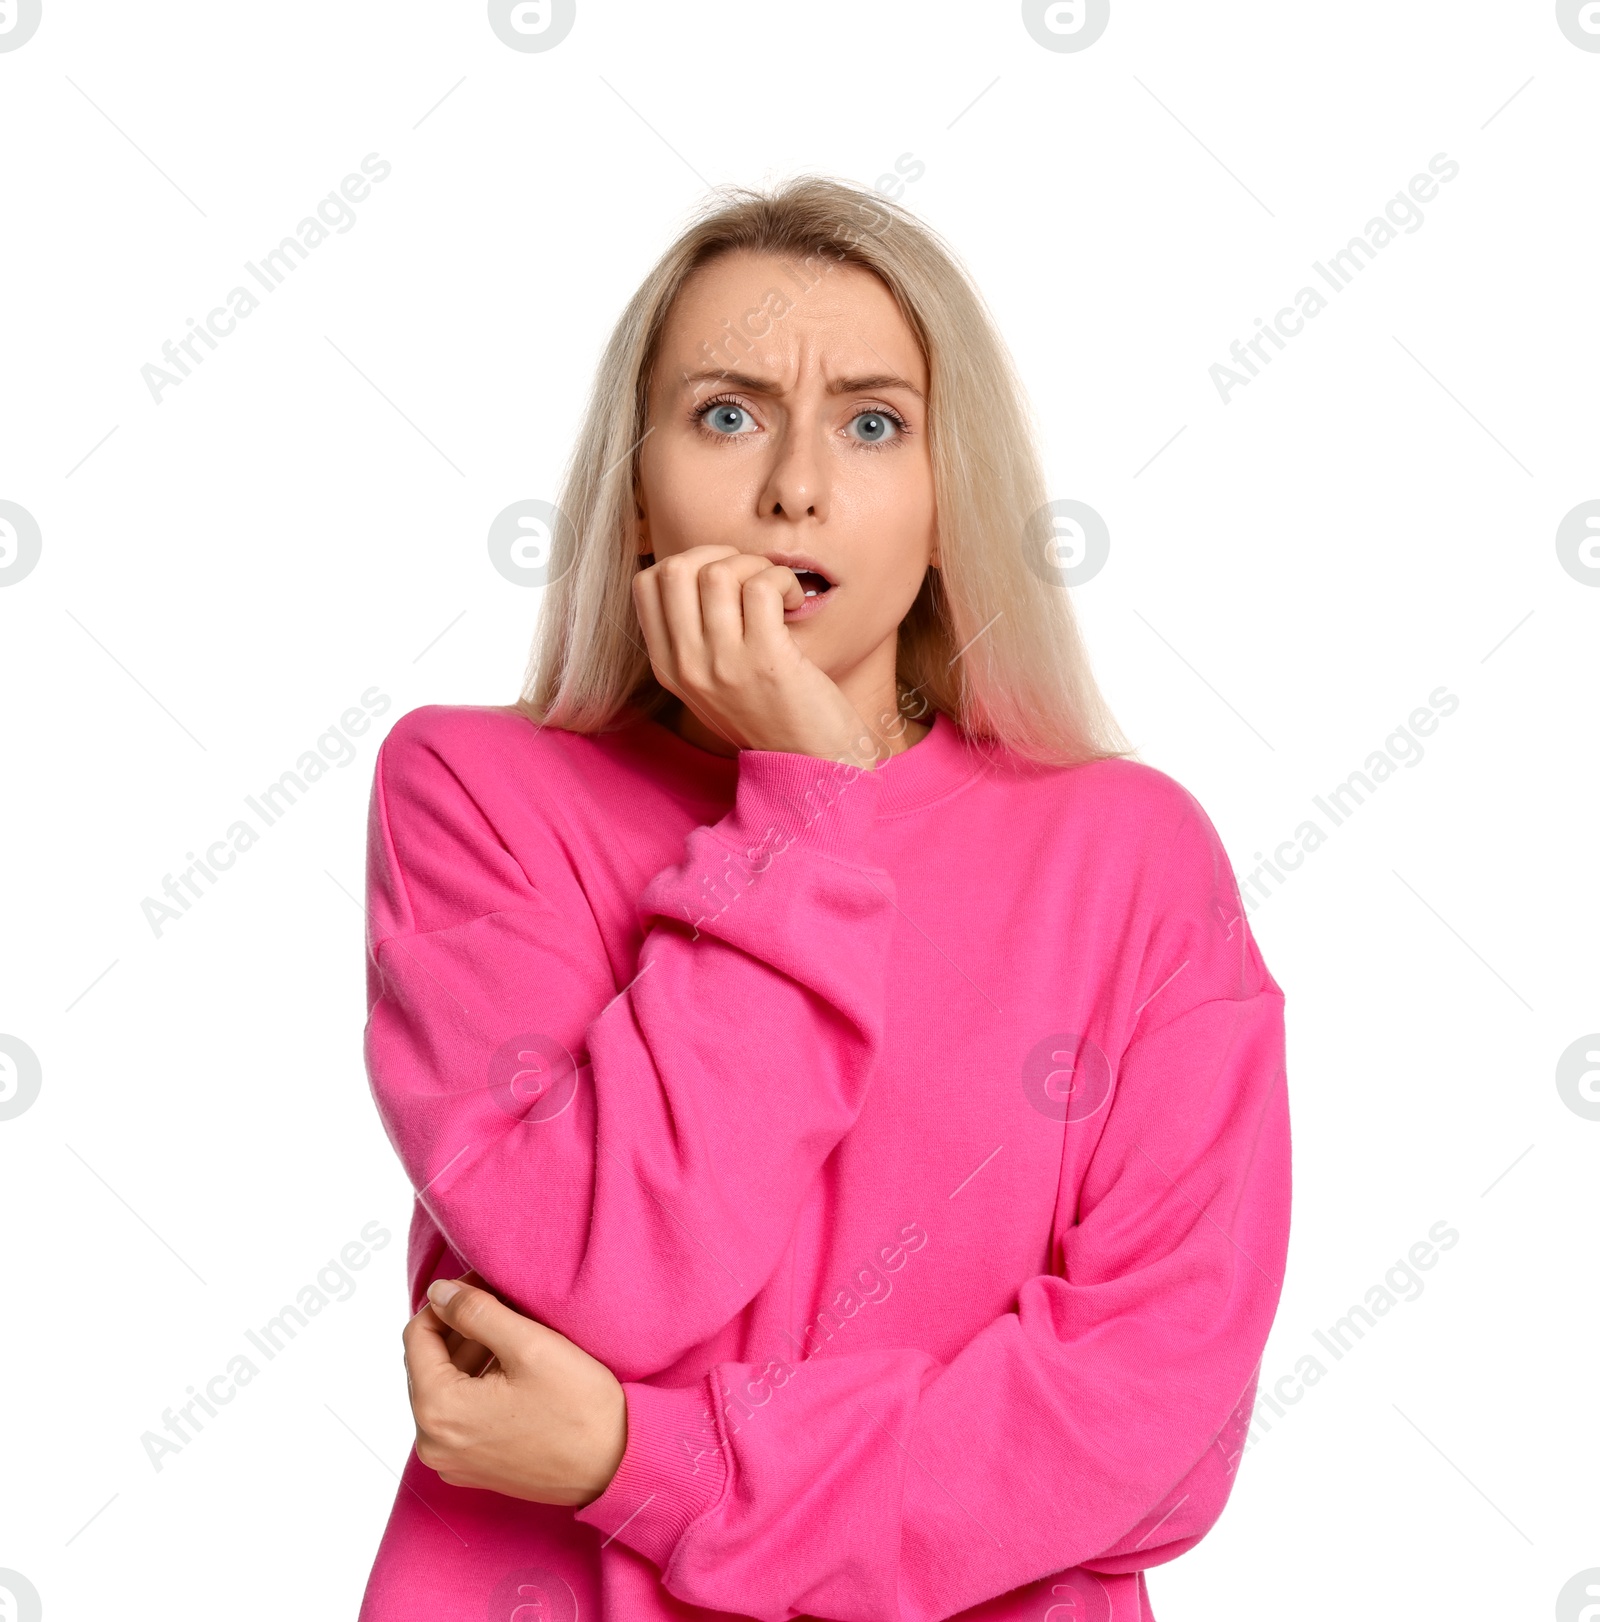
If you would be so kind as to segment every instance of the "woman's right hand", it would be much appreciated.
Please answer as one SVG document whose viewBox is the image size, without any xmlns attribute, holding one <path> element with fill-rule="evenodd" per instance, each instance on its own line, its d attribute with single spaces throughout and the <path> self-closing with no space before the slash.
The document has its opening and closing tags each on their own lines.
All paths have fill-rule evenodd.
<svg viewBox="0 0 1600 1622">
<path fill-rule="evenodd" d="M 729 546 L 705 545 L 667 556 L 633 577 L 634 600 L 656 679 L 706 724 L 738 748 L 795 752 L 872 768 L 879 760 L 878 742 L 834 681 L 803 653 L 784 621 L 784 611 L 806 600 L 793 570 Z"/>
</svg>

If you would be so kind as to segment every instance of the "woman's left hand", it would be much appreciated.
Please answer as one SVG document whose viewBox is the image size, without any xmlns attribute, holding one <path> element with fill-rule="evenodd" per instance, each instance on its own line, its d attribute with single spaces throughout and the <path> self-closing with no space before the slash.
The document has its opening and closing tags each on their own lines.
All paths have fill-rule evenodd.
<svg viewBox="0 0 1600 1622">
<path fill-rule="evenodd" d="M 605 1366 L 556 1331 L 509 1308 L 488 1291 L 457 1281 L 436 1280 L 429 1288 L 429 1301 L 404 1330 L 405 1358 L 420 1461 L 451 1485 L 477 1488 L 536 1502 L 573 1506 L 589 1504 L 604 1491 L 620 1463 L 628 1436 L 623 1386 Z M 495 1361 L 481 1373 L 467 1372 L 488 1362 L 484 1347 Z"/>
</svg>

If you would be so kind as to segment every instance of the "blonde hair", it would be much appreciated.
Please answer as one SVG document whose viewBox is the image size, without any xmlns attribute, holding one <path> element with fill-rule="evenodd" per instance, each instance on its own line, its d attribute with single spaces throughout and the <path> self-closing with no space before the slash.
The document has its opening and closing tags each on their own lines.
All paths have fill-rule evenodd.
<svg viewBox="0 0 1600 1622">
<path fill-rule="evenodd" d="M 722 186 L 663 255 L 626 306 L 606 346 L 560 492 L 545 602 L 517 709 L 539 723 L 588 734 L 618 724 L 627 706 L 654 715 L 672 698 L 654 677 L 638 629 L 630 585 L 638 565 L 635 499 L 638 447 L 647 430 L 648 388 L 663 329 L 679 291 L 697 269 L 724 253 L 741 250 L 797 260 L 810 288 L 837 263 L 860 265 L 884 282 L 922 347 L 929 371 L 928 429 L 940 558 L 899 626 L 898 677 L 969 735 L 997 740 L 1027 760 L 1060 766 L 1134 753 L 1095 684 L 1066 589 L 1039 563 L 1054 532 L 1035 433 L 1013 363 L 980 295 L 941 238 L 915 216 L 875 193 L 827 178 L 803 175 L 769 192 Z"/>
</svg>

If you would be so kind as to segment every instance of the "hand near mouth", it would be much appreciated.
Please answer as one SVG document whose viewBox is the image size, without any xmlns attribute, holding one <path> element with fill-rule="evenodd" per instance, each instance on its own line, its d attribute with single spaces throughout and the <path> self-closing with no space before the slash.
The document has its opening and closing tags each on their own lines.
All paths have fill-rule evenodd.
<svg viewBox="0 0 1600 1622">
<path fill-rule="evenodd" d="M 656 679 L 706 725 L 736 748 L 794 752 L 873 768 L 880 757 L 878 742 L 839 687 L 802 651 L 784 618 L 787 613 L 813 614 L 836 586 L 810 560 L 789 553 L 801 570 L 727 546 L 699 546 L 665 557 L 633 578 L 634 601 Z"/>
</svg>

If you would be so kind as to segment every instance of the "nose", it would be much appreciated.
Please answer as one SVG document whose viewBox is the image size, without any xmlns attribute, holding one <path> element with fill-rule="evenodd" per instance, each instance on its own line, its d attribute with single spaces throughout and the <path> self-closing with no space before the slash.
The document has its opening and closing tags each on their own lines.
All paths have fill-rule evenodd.
<svg viewBox="0 0 1600 1622">
<path fill-rule="evenodd" d="M 827 457 L 822 438 L 827 431 L 816 408 L 797 407 L 792 410 L 775 440 L 773 458 L 761 499 L 760 515 L 798 519 L 809 516 L 821 520 L 827 519 L 829 491 Z"/>
</svg>

